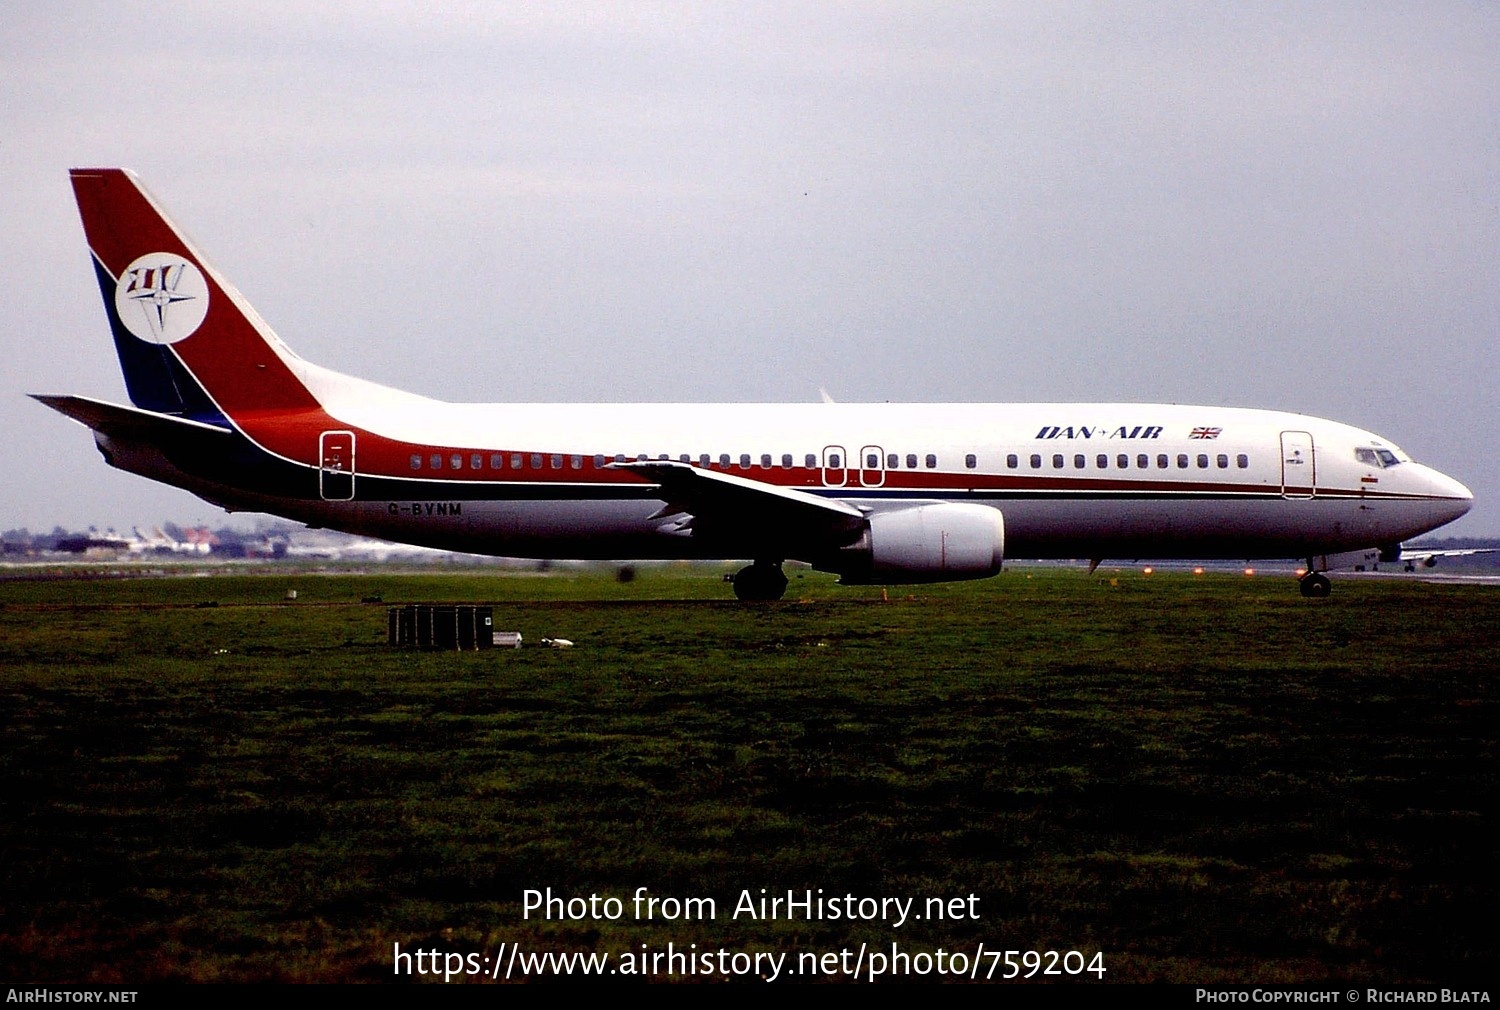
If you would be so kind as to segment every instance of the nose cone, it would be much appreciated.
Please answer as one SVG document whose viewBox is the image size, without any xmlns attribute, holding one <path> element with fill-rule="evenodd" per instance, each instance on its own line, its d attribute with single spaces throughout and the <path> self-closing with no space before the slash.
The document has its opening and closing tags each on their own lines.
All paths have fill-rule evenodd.
<svg viewBox="0 0 1500 1010">
<path fill-rule="evenodd" d="M 1473 507 L 1473 494 L 1464 484 L 1436 470 L 1419 464 L 1413 464 L 1421 474 L 1424 494 L 1429 498 L 1434 528 L 1460 518 Z"/>
</svg>

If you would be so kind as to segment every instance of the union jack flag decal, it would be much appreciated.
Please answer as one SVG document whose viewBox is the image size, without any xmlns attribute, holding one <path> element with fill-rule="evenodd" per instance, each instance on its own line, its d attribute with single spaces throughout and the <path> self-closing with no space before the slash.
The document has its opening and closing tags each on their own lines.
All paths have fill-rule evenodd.
<svg viewBox="0 0 1500 1010">
<path fill-rule="evenodd" d="M 1222 429 L 1218 427 L 1194 427 L 1189 436 L 1190 439 L 1216 439 L 1220 434 Z"/>
</svg>

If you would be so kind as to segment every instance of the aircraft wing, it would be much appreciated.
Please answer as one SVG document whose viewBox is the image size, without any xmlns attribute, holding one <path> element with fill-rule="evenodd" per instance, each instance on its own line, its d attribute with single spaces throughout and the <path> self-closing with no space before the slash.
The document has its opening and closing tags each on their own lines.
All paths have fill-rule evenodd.
<svg viewBox="0 0 1500 1010">
<path fill-rule="evenodd" d="M 220 427 L 193 420 L 110 403 L 79 396 L 31 394 L 34 399 L 104 435 L 114 437 L 139 438 L 143 436 L 156 438 L 180 436 L 184 434 L 212 434 L 220 436 L 232 436 L 233 432 Z"/>
<path fill-rule="evenodd" d="M 710 530 L 719 536 L 736 530 L 757 539 L 776 539 L 790 542 L 848 536 L 862 527 L 865 513 L 849 504 L 799 490 L 675 461 L 652 460 L 609 464 L 612 468 L 632 471 L 659 484 L 664 505 L 651 518 L 663 518 L 685 514 L 692 519 L 679 527 L 701 533 Z"/>
<path fill-rule="evenodd" d="M 1408 570 L 1413 570 L 1418 566 L 1430 568 L 1435 566 L 1440 558 L 1468 557 L 1477 555 L 1497 553 L 1500 549 L 1494 548 L 1431 550 L 1422 549 L 1410 550 L 1402 548 L 1400 560 L 1406 565 Z"/>
</svg>

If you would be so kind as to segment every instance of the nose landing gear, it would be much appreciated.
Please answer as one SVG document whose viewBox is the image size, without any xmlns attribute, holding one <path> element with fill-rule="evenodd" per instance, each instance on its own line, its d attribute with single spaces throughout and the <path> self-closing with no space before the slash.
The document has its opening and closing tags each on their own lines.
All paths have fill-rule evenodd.
<svg viewBox="0 0 1500 1010">
<path fill-rule="evenodd" d="M 1299 578 L 1299 590 L 1302 596 L 1309 598 L 1327 598 L 1331 592 L 1331 581 L 1322 573 L 1311 570 L 1311 562 L 1307 573 Z"/>
</svg>

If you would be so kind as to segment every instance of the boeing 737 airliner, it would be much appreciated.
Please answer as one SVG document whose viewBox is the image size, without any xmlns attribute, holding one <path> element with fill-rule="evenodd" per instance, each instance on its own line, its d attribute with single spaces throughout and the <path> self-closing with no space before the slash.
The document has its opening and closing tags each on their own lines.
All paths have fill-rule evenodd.
<svg viewBox="0 0 1500 1010">
<path fill-rule="evenodd" d="M 1371 432 L 1315 417 L 1266 410 L 1155 404 L 460 404 L 437 401 L 329 371 L 298 358 L 174 225 L 132 174 L 119 169 L 79 169 L 72 181 L 131 403 L 129 407 L 77 396 L 37 396 L 45 404 L 88 426 L 110 465 L 182 488 L 229 510 L 263 511 L 319 526 L 458 551 L 553 559 L 747 559 L 733 586 L 741 600 L 777 600 L 787 587 L 781 563 L 792 558 L 841 575 L 844 583 L 902 583 L 982 578 L 997 574 L 1006 555 L 1030 558 L 1308 558 L 1303 594 L 1326 596 L 1337 553 L 1377 549 L 1394 561 L 1403 541 L 1454 520 L 1471 508 L 1470 491 Z"/>
</svg>

